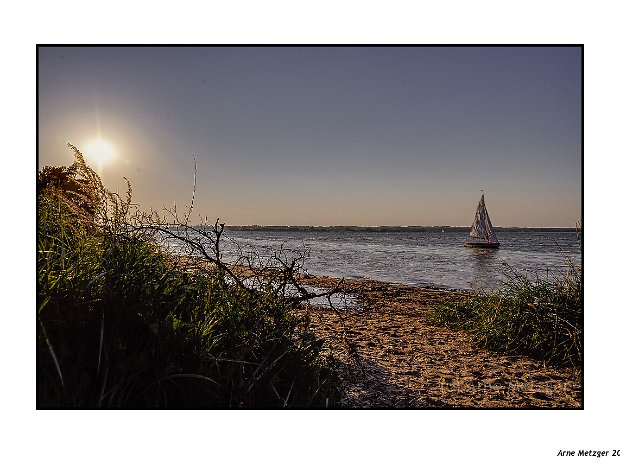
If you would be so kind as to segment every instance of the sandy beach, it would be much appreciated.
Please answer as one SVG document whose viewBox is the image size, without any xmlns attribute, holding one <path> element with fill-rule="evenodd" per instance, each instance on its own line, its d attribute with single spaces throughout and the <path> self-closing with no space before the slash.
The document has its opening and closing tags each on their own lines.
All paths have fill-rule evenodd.
<svg viewBox="0 0 620 465">
<path fill-rule="evenodd" d="M 356 299 L 356 304 L 337 312 L 323 308 L 310 308 L 311 327 L 324 342 L 326 350 L 331 350 L 335 357 L 343 388 L 342 407 L 385 408 L 582 408 L 582 377 L 573 370 L 548 367 L 542 362 L 525 356 L 501 354 L 473 346 L 467 333 L 434 326 L 428 320 L 431 306 L 451 296 L 454 291 L 405 286 L 365 280 L 361 281 L 345 281 L 341 286 L 344 292 Z M 300 279 L 303 284 L 330 288 L 338 284 L 338 279 L 305 275 Z"/>
<path fill-rule="evenodd" d="M 582 409 L 582 376 L 573 369 L 546 366 L 544 362 L 527 356 L 504 354 L 477 347 L 466 332 L 433 325 L 430 320 L 432 306 L 460 295 L 464 295 L 463 291 L 448 290 L 432 287 L 417 287 L 370 280 L 347 280 L 303 274 L 296 277 L 299 283 L 314 290 L 339 288 L 351 303 L 338 311 L 329 308 L 310 306 L 305 307 L 310 316 L 310 327 L 324 343 L 324 351 L 334 356 L 342 386 L 341 406 L 345 408 L 490 408 L 494 409 L 545 408 Z M 249 272 L 245 267 L 233 266 L 234 271 L 242 276 Z M 200 259 L 192 264 L 198 268 L 209 267 Z M 192 260 L 184 258 L 183 263 L 187 266 Z"/>
</svg>

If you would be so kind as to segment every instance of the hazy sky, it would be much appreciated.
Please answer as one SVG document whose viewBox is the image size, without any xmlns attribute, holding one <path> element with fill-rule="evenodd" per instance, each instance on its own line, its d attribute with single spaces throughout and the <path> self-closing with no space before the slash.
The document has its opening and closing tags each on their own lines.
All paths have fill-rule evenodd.
<svg viewBox="0 0 620 465">
<path fill-rule="evenodd" d="M 135 200 L 142 208 L 189 204 L 192 193 L 194 155 L 198 163 L 196 212 L 230 224 L 347 225 L 470 225 L 483 188 L 492 221 L 496 226 L 573 226 L 581 216 L 581 49 L 577 47 L 324 47 L 105 47 L 39 47 L 38 56 L 39 165 L 69 165 L 73 160 L 66 141 L 86 150 L 97 136 L 116 147 L 116 156 L 100 167 L 103 179 L 110 190 L 123 190 L 123 175 L 131 181 Z"/>
</svg>

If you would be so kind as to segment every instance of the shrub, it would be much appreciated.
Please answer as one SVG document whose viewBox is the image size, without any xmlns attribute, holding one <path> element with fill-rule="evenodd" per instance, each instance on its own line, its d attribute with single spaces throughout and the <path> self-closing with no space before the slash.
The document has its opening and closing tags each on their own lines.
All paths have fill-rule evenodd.
<svg viewBox="0 0 620 465">
<path fill-rule="evenodd" d="M 145 216 L 130 215 L 130 190 L 126 200 L 107 192 L 96 175 L 84 162 L 78 150 L 73 147 L 77 163 L 68 169 L 42 171 L 39 178 L 37 240 L 37 408 L 231 408 L 315 407 L 334 403 L 337 391 L 328 362 L 320 353 L 321 345 L 295 311 L 295 303 L 279 292 L 259 291 L 244 287 L 241 279 L 231 280 L 225 265 L 195 270 L 188 268 L 186 261 L 167 252 L 157 238 L 165 224 L 144 222 Z M 63 190 L 63 183 L 49 181 L 50 173 L 60 175 L 72 191 Z"/>
</svg>

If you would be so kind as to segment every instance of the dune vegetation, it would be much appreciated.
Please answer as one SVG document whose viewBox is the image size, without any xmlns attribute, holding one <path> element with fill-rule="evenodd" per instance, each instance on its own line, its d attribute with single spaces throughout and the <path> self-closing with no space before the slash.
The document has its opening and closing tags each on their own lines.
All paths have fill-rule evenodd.
<svg viewBox="0 0 620 465">
<path fill-rule="evenodd" d="M 337 385 L 328 358 L 321 354 L 321 342 L 309 330 L 307 317 L 283 290 L 293 276 L 291 263 L 269 276 L 267 285 L 259 289 L 244 285 L 244 280 L 220 260 L 219 241 L 224 225 L 200 228 L 203 242 L 178 232 L 191 227 L 174 215 L 174 228 L 154 213 L 142 214 L 132 205 L 130 184 L 124 198 L 105 189 L 96 173 L 85 162 L 79 150 L 71 145 L 76 162 L 68 167 L 45 167 L 38 173 L 37 206 L 37 408 L 238 408 L 325 407 L 337 403 Z M 169 253 L 160 239 L 169 232 L 182 241 L 204 262 L 211 264 L 198 269 L 190 267 L 186 258 Z"/>
<path fill-rule="evenodd" d="M 435 323 L 455 329 L 464 329 L 470 333 L 475 343 L 483 347 L 502 352 L 527 355 L 544 360 L 551 365 L 581 369 L 583 361 L 583 305 L 582 278 L 580 269 L 567 259 L 566 273 L 562 275 L 545 278 L 538 277 L 532 278 L 513 270 L 506 271 L 506 278 L 501 288 L 491 292 L 477 291 L 465 297 L 460 297 L 447 304 L 439 305 L 434 308 L 433 319 Z"/>
</svg>

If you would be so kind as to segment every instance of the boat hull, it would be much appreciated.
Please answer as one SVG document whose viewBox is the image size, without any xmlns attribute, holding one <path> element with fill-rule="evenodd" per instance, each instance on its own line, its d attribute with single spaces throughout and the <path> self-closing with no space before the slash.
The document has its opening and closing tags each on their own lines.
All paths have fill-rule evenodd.
<svg viewBox="0 0 620 465">
<path fill-rule="evenodd" d="M 463 245 L 466 247 L 485 248 L 498 248 L 500 244 L 498 243 L 500 242 L 467 242 Z"/>
</svg>

